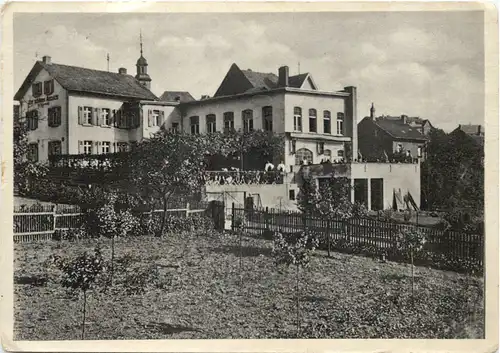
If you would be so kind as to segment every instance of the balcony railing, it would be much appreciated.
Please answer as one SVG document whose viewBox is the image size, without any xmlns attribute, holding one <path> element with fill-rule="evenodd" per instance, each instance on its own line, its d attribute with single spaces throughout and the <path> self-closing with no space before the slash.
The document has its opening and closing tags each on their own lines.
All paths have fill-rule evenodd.
<svg viewBox="0 0 500 353">
<path fill-rule="evenodd" d="M 207 171 L 205 174 L 205 185 L 247 185 L 270 184 L 283 184 L 287 173 L 275 171 Z"/>
</svg>

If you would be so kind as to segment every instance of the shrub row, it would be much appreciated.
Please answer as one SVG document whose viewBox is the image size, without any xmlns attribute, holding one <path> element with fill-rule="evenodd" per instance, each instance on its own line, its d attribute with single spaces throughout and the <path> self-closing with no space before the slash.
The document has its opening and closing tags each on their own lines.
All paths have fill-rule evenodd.
<svg viewBox="0 0 500 353">
<path fill-rule="evenodd" d="M 446 250 L 446 248 L 439 245 L 431 244 L 427 244 L 423 250 L 415 253 L 414 261 L 415 265 L 426 266 L 444 270 L 451 270 L 457 272 L 462 272 L 479 274 L 483 274 L 483 267 L 482 262 L 474 259 L 460 257 Z M 364 244 L 357 242 L 349 241 L 346 239 L 331 240 L 330 249 L 334 251 L 371 257 L 380 257 L 384 256 L 389 260 L 399 262 L 407 262 L 407 255 L 403 249 L 399 249 L 395 247 L 384 249 L 371 244 Z M 319 243 L 319 249 L 325 250 L 329 247 L 326 240 L 323 236 Z"/>
</svg>

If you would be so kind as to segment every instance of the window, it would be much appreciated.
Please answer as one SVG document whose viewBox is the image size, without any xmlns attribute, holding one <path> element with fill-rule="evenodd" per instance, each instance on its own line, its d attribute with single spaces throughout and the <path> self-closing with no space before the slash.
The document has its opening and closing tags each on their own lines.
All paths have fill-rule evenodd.
<svg viewBox="0 0 500 353">
<path fill-rule="evenodd" d="M 331 134 L 331 115 L 330 111 L 326 110 L 323 113 L 324 132 L 326 134 Z"/>
<path fill-rule="evenodd" d="M 289 200 L 295 200 L 295 191 L 294 189 L 290 189 L 289 192 Z"/>
<path fill-rule="evenodd" d="M 172 123 L 172 126 L 171 131 L 174 132 L 178 132 L 179 128 L 179 123 L 175 122 L 176 123 Z"/>
<path fill-rule="evenodd" d="M 309 109 L 309 131 L 312 132 L 317 132 L 317 113 L 316 109 Z"/>
<path fill-rule="evenodd" d="M 343 135 L 344 133 L 344 113 L 340 112 L 338 112 L 337 115 L 337 135 Z"/>
<path fill-rule="evenodd" d="M 234 129 L 234 113 L 232 112 L 225 112 L 223 116 L 224 128 L 224 132 L 228 132 Z"/>
<path fill-rule="evenodd" d="M 60 126 L 61 122 L 61 107 L 53 107 L 48 109 L 48 125 L 51 127 L 55 127 Z"/>
<path fill-rule="evenodd" d="M 190 117 L 190 120 L 191 134 L 199 134 L 199 116 L 194 116 Z"/>
<path fill-rule="evenodd" d="M 267 106 L 262 108 L 263 124 L 263 130 L 266 131 L 272 132 L 273 130 L 273 115 L 272 106 Z"/>
<path fill-rule="evenodd" d="M 92 107 L 84 107 L 83 110 L 83 124 L 90 125 L 92 125 Z"/>
<path fill-rule="evenodd" d="M 421 158 L 422 156 L 422 148 L 423 147 L 419 146 L 417 148 L 417 157 Z"/>
<path fill-rule="evenodd" d="M 83 153 L 86 154 L 92 154 L 92 141 L 84 141 L 83 146 Z"/>
<path fill-rule="evenodd" d="M 111 113 L 110 109 L 106 108 L 103 108 L 101 111 L 101 121 L 103 126 L 110 126 L 111 124 Z"/>
<path fill-rule="evenodd" d="M 331 160 L 331 150 L 327 149 L 325 150 L 324 150 L 323 154 L 326 160 Z"/>
<path fill-rule="evenodd" d="M 297 151 L 295 155 L 295 165 L 301 165 L 306 160 L 308 164 L 312 164 L 313 162 L 313 152 L 305 148 L 304 148 L 297 150 Z"/>
<path fill-rule="evenodd" d="M 302 131 L 302 109 L 299 107 L 294 107 L 294 131 Z"/>
<path fill-rule="evenodd" d="M 53 93 L 54 91 L 54 80 L 47 80 L 49 81 L 45 81 L 44 84 L 43 88 L 44 92 L 45 95 L 49 95 Z"/>
<path fill-rule="evenodd" d="M 48 144 L 48 154 L 51 155 L 60 155 L 61 153 L 61 141 L 50 141 Z"/>
<path fill-rule="evenodd" d="M 319 156 L 320 155 L 324 153 L 324 142 L 321 141 L 317 143 L 317 148 Z"/>
<path fill-rule="evenodd" d="M 153 110 L 152 113 L 152 126 L 159 126 L 161 125 L 160 120 L 160 112 L 157 110 Z"/>
<path fill-rule="evenodd" d="M 209 114 L 207 115 L 206 115 L 207 133 L 215 133 L 216 131 L 216 118 L 215 114 Z"/>
<path fill-rule="evenodd" d="M 340 157 L 344 157 L 344 151 L 342 150 L 338 150 L 337 152 L 337 156 Z"/>
<path fill-rule="evenodd" d="M 28 127 L 29 130 L 36 130 L 38 127 L 38 112 L 37 110 L 33 110 L 26 113 L 26 115 Z"/>
<path fill-rule="evenodd" d="M 42 82 L 37 82 L 32 85 L 32 93 L 33 97 L 38 97 L 42 95 Z"/>
<path fill-rule="evenodd" d="M 102 141 L 101 152 L 103 154 L 111 153 L 110 152 L 110 142 L 108 141 L 104 141 L 103 143 Z"/>
<path fill-rule="evenodd" d="M 39 161 L 38 160 L 38 144 L 36 143 L 32 143 L 28 145 L 28 150 L 27 157 L 30 161 L 35 162 Z"/>
<path fill-rule="evenodd" d="M 245 132 L 249 132 L 253 131 L 253 110 L 247 109 L 242 112 L 243 130 Z"/>
</svg>

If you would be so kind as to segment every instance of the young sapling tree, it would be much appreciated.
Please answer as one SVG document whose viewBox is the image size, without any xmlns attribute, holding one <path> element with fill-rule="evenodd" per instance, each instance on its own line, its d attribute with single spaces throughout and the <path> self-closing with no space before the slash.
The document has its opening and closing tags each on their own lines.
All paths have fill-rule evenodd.
<svg viewBox="0 0 500 353">
<path fill-rule="evenodd" d="M 315 250 L 318 245 L 318 239 L 309 232 L 307 231 L 285 236 L 280 232 L 275 232 L 272 252 L 274 259 L 276 265 L 294 266 L 296 271 L 296 310 L 297 338 L 300 334 L 300 269 L 309 266 L 311 253 Z"/>
<path fill-rule="evenodd" d="M 53 260 L 55 265 L 62 271 L 62 277 L 61 282 L 62 286 L 69 289 L 74 292 L 79 290 L 83 292 L 83 301 L 82 334 L 82 341 L 85 337 L 86 304 L 88 291 L 91 290 L 96 283 L 100 275 L 104 272 L 105 268 L 102 255 L 100 248 L 96 247 L 93 253 L 86 252 L 73 259 L 68 259 L 54 256 Z"/>
</svg>

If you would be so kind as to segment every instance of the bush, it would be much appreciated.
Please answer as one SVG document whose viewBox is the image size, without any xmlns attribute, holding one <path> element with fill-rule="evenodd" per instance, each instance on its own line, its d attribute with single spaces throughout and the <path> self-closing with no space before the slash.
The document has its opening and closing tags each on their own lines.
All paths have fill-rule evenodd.
<svg viewBox="0 0 500 353">
<path fill-rule="evenodd" d="M 73 241 L 88 237 L 85 229 L 83 226 L 78 228 L 62 229 L 57 229 L 54 233 L 53 239 L 59 241 L 64 240 Z"/>
<path fill-rule="evenodd" d="M 191 215 L 190 217 L 186 217 L 171 215 L 173 216 L 168 215 L 166 220 L 165 231 L 171 233 L 191 232 L 196 231 L 208 231 L 214 230 L 214 226 L 213 219 L 204 215 Z"/>
</svg>

